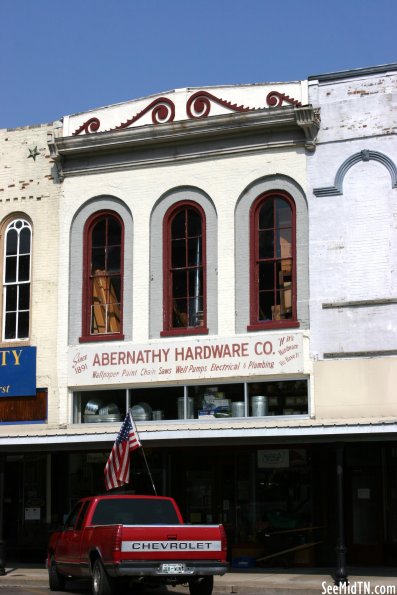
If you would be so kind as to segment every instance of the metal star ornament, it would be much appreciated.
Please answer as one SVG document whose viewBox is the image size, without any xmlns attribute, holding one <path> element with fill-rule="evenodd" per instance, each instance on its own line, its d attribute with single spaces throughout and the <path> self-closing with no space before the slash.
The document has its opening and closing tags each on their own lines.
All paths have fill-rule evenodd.
<svg viewBox="0 0 397 595">
<path fill-rule="evenodd" d="M 37 146 L 36 145 L 33 149 L 29 149 L 29 154 L 28 158 L 33 158 L 34 162 L 35 161 L 37 156 L 40 154 L 37 148 Z"/>
</svg>

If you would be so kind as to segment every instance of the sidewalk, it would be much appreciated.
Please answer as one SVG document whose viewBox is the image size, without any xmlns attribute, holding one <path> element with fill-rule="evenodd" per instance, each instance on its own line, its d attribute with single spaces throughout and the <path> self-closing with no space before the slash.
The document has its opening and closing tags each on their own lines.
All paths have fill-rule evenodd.
<svg viewBox="0 0 397 595">
<path fill-rule="evenodd" d="M 222 577 L 215 577 L 214 595 L 226 593 L 245 595 L 279 595 L 292 594 L 296 595 L 319 594 L 349 593 L 349 590 L 335 590 L 334 582 L 332 576 L 333 568 L 321 569 L 278 569 L 261 569 L 239 570 L 232 569 Z M 367 593 L 397 595 L 397 568 L 348 568 L 350 593 L 357 595 Z M 48 580 L 47 571 L 43 565 L 25 564 L 14 564 L 9 563 L 6 568 L 6 576 L 0 576 L 0 587 L 13 586 L 48 587 Z M 169 592 L 175 595 L 182 593 L 189 593 L 187 589 L 178 587 L 174 589 L 169 587 Z"/>
</svg>

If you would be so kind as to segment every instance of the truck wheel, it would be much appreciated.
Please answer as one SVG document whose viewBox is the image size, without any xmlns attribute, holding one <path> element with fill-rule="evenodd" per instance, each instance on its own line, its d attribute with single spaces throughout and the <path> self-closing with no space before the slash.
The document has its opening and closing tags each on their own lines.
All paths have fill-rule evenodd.
<svg viewBox="0 0 397 595">
<path fill-rule="evenodd" d="M 113 595 L 114 590 L 113 586 L 113 582 L 107 574 L 105 570 L 101 561 L 98 558 L 94 563 L 93 567 L 92 576 L 92 591 L 93 595 Z"/>
<path fill-rule="evenodd" d="M 206 577 L 201 577 L 196 581 L 189 582 L 189 589 L 190 595 L 212 595 L 213 589 L 213 576 L 204 576 Z"/>
<path fill-rule="evenodd" d="M 63 591 L 65 587 L 66 578 L 58 572 L 55 561 L 54 557 L 51 557 L 50 564 L 48 569 L 49 577 L 49 587 L 51 591 Z"/>
</svg>

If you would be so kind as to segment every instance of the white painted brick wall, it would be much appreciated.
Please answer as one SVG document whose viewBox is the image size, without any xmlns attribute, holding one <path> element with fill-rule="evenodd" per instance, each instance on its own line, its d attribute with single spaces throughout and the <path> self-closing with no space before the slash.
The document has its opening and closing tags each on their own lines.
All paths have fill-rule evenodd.
<svg viewBox="0 0 397 595">
<path fill-rule="evenodd" d="M 332 186 L 338 169 L 348 158 L 364 149 L 381 152 L 397 164 L 397 146 L 395 134 L 397 127 L 397 75 L 375 76 L 312 86 L 309 91 L 313 103 L 321 106 L 321 128 L 317 150 L 308 160 L 308 190 L 310 221 L 311 352 L 317 357 L 327 352 L 397 350 L 397 305 L 375 306 L 368 308 L 343 308 L 335 310 L 322 309 L 322 303 L 397 298 L 397 242 L 396 238 L 397 212 L 397 189 L 392 189 L 390 173 L 382 164 L 376 161 L 360 162 L 352 167 L 344 177 L 343 196 L 315 197 L 312 189 Z"/>
<path fill-rule="evenodd" d="M 63 184 L 60 212 L 60 260 L 59 271 L 60 301 L 59 306 L 60 312 L 68 312 L 68 293 L 69 271 L 69 232 L 74 215 L 85 202 L 99 195 L 116 196 L 126 204 L 131 211 L 134 221 L 133 300 L 134 313 L 132 334 L 134 343 L 144 343 L 149 340 L 149 228 L 151 212 L 157 200 L 167 191 L 183 186 L 198 187 L 211 197 L 218 215 L 218 253 L 219 257 L 218 278 L 218 336 L 229 336 L 235 334 L 235 251 L 234 247 L 235 213 L 236 204 L 242 192 L 257 179 L 269 175 L 280 174 L 295 179 L 304 189 L 306 185 L 306 158 L 304 152 L 288 151 L 273 151 L 268 153 L 237 156 L 214 160 L 201 160 L 156 167 L 78 177 L 66 178 Z M 60 359 L 60 366 L 64 365 L 59 378 L 61 390 L 62 415 L 66 423 L 68 411 L 66 404 L 67 385 L 66 378 L 66 361 Z M 59 322 L 59 350 L 62 354 L 68 345 L 67 317 L 63 315 Z"/>
</svg>

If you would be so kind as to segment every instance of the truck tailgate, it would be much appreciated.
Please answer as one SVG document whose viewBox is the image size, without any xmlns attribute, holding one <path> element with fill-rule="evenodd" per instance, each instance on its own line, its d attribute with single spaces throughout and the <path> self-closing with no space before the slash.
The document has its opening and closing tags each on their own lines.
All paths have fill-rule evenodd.
<svg viewBox="0 0 397 595">
<path fill-rule="evenodd" d="M 136 560 L 152 559 L 163 560 L 171 560 L 175 559 L 186 560 L 198 558 L 204 560 L 225 559 L 226 553 L 222 543 L 222 536 L 220 526 L 216 525 L 180 525 L 158 526 L 149 525 L 135 526 L 123 525 L 121 539 L 121 560 L 129 560 L 132 556 Z"/>
</svg>

